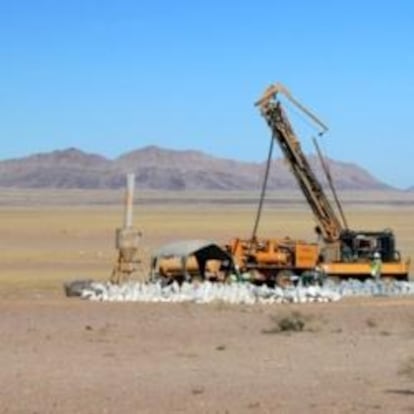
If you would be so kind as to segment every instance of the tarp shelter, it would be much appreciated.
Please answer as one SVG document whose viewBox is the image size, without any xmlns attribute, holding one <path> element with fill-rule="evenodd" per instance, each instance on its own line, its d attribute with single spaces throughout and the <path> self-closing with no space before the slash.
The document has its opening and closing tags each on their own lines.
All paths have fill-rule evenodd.
<svg viewBox="0 0 414 414">
<path fill-rule="evenodd" d="M 161 259 L 178 258 L 181 260 L 182 272 L 183 276 L 187 278 L 190 276 L 187 273 L 187 261 L 190 256 L 194 256 L 197 262 L 200 274 L 204 279 L 206 268 L 206 263 L 210 260 L 218 260 L 226 263 L 229 269 L 234 269 L 234 262 L 231 254 L 227 252 L 215 242 L 204 240 L 183 240 L 170 243 L 161 247 L 153 253 L 151 263 L 151 275 L 154 276 L 158 273 Z"/>
</svg>

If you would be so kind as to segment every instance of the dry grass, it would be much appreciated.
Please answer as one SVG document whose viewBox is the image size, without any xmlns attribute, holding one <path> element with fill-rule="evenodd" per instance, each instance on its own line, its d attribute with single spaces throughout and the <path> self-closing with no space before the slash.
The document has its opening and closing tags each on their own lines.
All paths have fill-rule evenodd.
<svg viewBox="0 0 414 414">
<path fill-rule="evenodd" d="M 399 371 L 399 374 L 406 377 L 408 379 L 414 381 L 414 357 L 411 357 L 403 363 Z"/>
<path fill-rule="evenodd" d="M 368 318 L 366 321 L 366 325 L 370 328 L 376 328 L 378 326 L 377 322 L 373 319 L 372 318 Z"/>
<path fill-rule="evenodd" d="M 272 316 L 271 318 L 273 325 L 270 329 L 266 329 L 262 331 L 265 334 L 290 333 L 291 332 L 300 332 L 304 331 L 308 323 L 311 319 L 308 315 L 304 315 L 299 312 L 295 311 L 283 316 Z"/>
<path fill-rule="evenodd" d="M 270 316 L 271 323 L 271 327 L 262 330 L 262 334 L 277 334 L 284 333 L 288 334 L 296 332 L 308 332 L 317 333 L 322 332 L 323 328 L 327 323 L 324 316 L 320 314 L 314 314 L 304 313 L 294 310 L 293 311 L 280 313 Z"/>
<path fill-rule="evenodd" d="M 123 196 L 124 189 L 108 190 L 54 189 L 14 189 L 2 188 L 0 195 L 0 206 L 49 205 L 65 206 L 70 205 L 76 206 L 95 205 L 118 205 Z M 139 202 L 143 204 L 159 205 L 167 203 L 171 205 L 180 205 L 190 202 L 197 202 L 219 204 L 256 204 L 260 189 L 258 186 L 257 191 L 179 191 L 137 190 Z M 346 206 L 367 205 L 371 204 L 377 207 L 395 205 L 404 205 L 409 206 L 414 204 L 414 192 L 390 191 L 346 191 L 340 191 L 340 198 Z M 268 205 L 289 205 L 304 206 L 304 199 L 302 193 L 298 190 L 267 191 L 266 201 Z"/>
<path fill-rule="evenodd" d="M 122 223 L 122 205 L 50 206 L 16 207 L 6 206 L 7 197 L 3 194 L 0 216 L 1 251 L 0 260 L 0 283 L 2 292 L 47 290 L 58 291 L 62 290 L 62 282 L 69 279 L 84 278 L 108 279 L 116 256 L 114 245 L 114 231 Z M 151 250 L 162 244 L 176 239 L 195 238 L 212 239 L 223 243 L 235 236 L 249 237 L 252 229 L 256 205 L 250 203 L 240 205 L 221 203 L 215 204 L 205 203 L 157 204 L 153 199 L 153 203 L 138 203 L 135 213 L 135 225 L 144 231 L 143 256 L 148 259 Z M 348 219 L 353 228 L 374 229 L 393 228 L 397 236 L 398 245 L 403 254 L 414 256 L 414 221 L 406 219 L 413 216 L 414 207 L 391 207 L 359 206 L 348 209 Z M 314 241 L 313 227 L 314 223 L 311 213 L 303 206 L 294 203 L 290 206 L 278 203 L 265 206 L 259 234 L 265 237 L 282 237 L 287 235 Z M 23 196 L 19 192 L 21 205 Z M 122 192 L 116 192 L 121 199 Z"/>
</svg>

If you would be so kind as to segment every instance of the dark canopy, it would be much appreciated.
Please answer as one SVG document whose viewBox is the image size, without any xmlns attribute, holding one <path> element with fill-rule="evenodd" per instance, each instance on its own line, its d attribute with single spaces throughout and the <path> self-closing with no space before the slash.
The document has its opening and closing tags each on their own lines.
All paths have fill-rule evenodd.
<svg viewBox="0 0 414 414">
<path fill-rule="evenodd" d="M 205 270 L 207 261 L 212 260 L 228 261 L 231 267 L 233 267 L 233 259 L 231 255 L 216 243 L 208 240 L 183 240 L 181 241 L 177 241 L 163 246 L 153 253 L 152 258 L 152 267 L 151 271 L 154 272 L 157 267 L 159 260 L 163 258 L 174 258 L 172 257 L 181 258 L 183 265 L 183 272 L 185 275 L 185 264 L 188 258 L 189 257 L 194 255 L 197 261 L 200 272 L 200 274 L 204 277 Z"/>
</svg>

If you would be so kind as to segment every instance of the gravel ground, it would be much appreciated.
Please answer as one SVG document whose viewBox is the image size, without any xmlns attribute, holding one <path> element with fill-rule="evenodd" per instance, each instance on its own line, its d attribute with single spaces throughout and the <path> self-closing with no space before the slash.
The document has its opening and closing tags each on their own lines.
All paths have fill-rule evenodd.
<svg viewBox="0 0 414 414">
<path fill-rule="evenodd" d="M 191 303 L 98 303 L 67 298 L 46 296 L 35 299 L 0 301 L 0 333 L 2 340 L 0 351 L 0 412 L 9 414 L 26 413 L 247 413 L 414 413 L 414 379 L 410 361 L 414 358 L 414 297 L 353 297 L 330 303 L 289 304 L 284 306 L 250 305 L 231 305 L 221 302 L 202 306 Z M 279 319 L 293 316 L 301 316 L 305 324 L 303 331 L 281 333 L 274 329 Z"/>
</svg>

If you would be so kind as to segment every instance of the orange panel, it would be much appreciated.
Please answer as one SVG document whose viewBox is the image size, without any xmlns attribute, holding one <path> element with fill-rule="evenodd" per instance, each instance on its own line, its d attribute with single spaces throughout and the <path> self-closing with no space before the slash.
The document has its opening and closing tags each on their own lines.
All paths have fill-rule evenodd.
<svg viewBox="0 0 414 414">
<path fill-rule="evenodd" d="M 369 262 L 364 263 L 327 263 L 323 264 L 323 268 L 328 275 L 336 275 L 340 276 L 349 277 L 358 275 L 371 276 L 371 266 Z M 405 262 L 398 262 L 394 263 L 382 263 L 381 274 L 399 277 L 403 277 L 409 274 L 409 263 Z"/>
<path fill-rule="evenodd" d="M 306 268 L 311 269 L 316 266 L 319 254 L 319 249 L 318 245 L 314 244 L 296 244 L 296 262 L 295 264 L 297 268 Z"/>
</svg>

